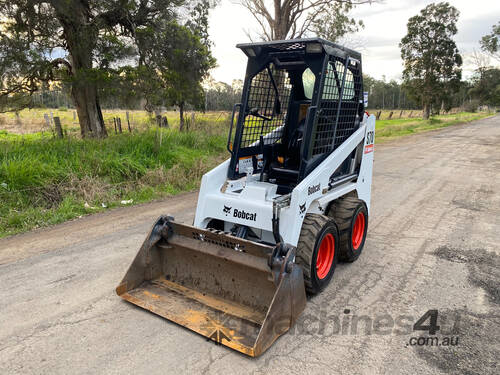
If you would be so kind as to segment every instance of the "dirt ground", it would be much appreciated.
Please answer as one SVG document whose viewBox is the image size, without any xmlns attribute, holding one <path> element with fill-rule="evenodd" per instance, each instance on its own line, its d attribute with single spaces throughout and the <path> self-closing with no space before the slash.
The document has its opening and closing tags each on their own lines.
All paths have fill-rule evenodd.
<svg viewBox="0 0 500 375">
<path fill-rule="evenodd" d="M 500 116 L 468 124 L 399 139 L 376 147 L 372 207 L 368 237 L 362 257 L 354 264 L 340 264 L 329 287 L 319 296 L 311 298 L 296 327 L 276 342 L 267 353 L 255 359 L 209 342 L 205 338 L 121 300 L 114 291 L 156 217 L 167 212 L 179 221 L 191 223 L 196 201 L 196 192 L 163 201 L 135 207 L 118 209 L 49 228 L 0 240 L 0 373 L 34 373 L 39 374 L 70 373 L 137 373 L 266 374 L 270 373 L 421 374 L 459 373 L 466 374 L 497 374 L 500 355 L 500 247 Z M 439 330 L 435 335 L 413 329 L 414 323 L 429 310 L 437 310 Z"/>
</svg>

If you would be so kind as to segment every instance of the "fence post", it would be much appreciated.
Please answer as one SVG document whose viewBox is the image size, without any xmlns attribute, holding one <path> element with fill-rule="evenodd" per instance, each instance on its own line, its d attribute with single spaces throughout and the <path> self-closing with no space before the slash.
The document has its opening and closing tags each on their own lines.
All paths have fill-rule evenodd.
<svg viewBox="0 0 500 375">
<path fill-rule="evenodd" d="M 169 128 L 169 126 L 167 116 L 163 116 L 162 118 L 162 122 L 161 127 L 163 127 L 167 129 Z"/>
<path fill-rule="evenodd" d="M 117 122 L 115 116 L 113 119 L 115 134 L 117 134 Z"/>
<path fill-rule="evenodd" d="M 190 124 L 192 127 L 193 130 L 195 127 L 195 112 L 192 112 L 191 117 L 191 124 Z"/>
<path fill-rule="evenodd" d="M 380 120 L 381 112 L 382 111 L 378 111 L 376 115 L 376 120 Z"/>
<path fill-rule="evenodd" d="M 126 110 L 126 118 L 129 132 L 131 133 L 132 132 L 131 129 L 129 114 L 128 110 L 127 112 Z"/>
<path fill-rule="evenodd" d="M 414 111 L 411 111 L 409 115 L 409 118 L 413 117 L 412 116 L 412 112 Z"/>
<path fill-rule="evenodd" d="M 122 133 L 122 129 L 121 118 L 119 117 L 117 118 L 118 130 L 121 135 Z"/>
<path fill-rule="evenodd" d="M 47 113 L 45 113 L 44 116 L 45 121 L 46 125 L 49 130 L 51 129 L 51 124 L 50 119 Z"/>
<path fill-rule="evenodd" d="M 63 137 L 63 132 L 60 119 L 59 117 L 54 117 L 54 120 L 55 134 L 58 138 L 62 139 Z"/>
<path fill-rule="evenodd" d="M 391 120 L 393 115 L 393 111 L 391 111 L 389 115 L 388 120 Z"/>
<path fill-rule="evenodd" d="M 401 110 L 399 117 L 400 118 L 402 118 L 403 112 L 405 111 Z"/>
</svg>

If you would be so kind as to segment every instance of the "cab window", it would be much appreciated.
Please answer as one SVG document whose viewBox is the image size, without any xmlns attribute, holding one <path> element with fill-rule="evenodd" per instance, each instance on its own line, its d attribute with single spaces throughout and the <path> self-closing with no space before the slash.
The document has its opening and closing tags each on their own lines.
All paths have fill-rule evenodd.
<svg viewBox="0 0 500 375">
<path fill-rule="evenodd" d="M 302 79 L 305 97 L 310 100 L 312 99 L 314 88 L 316 78 L 313 72 L 308 68 L 303 72 Z"/>
</svg>

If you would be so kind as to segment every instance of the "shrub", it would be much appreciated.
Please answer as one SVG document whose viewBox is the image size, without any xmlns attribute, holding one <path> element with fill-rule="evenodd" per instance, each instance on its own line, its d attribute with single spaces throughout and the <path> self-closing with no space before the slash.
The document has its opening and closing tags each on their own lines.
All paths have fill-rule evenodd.
<svg viewBox="0 0 500 375">
<path fill-rule="evenodd" d="M 432 117 L 428 120 L 430 125 L 434 125 L 442 123 L 443 121 L 437 118 L 433 117 Z"/>
<path fill-rule="evenodd" d="M 464 111 L 467 112 L 476 112 L 478 108 L 480 103 L 479 102 L 477 99 L 473 99 L 464 103 L 463 108 Z"/>
</svg>

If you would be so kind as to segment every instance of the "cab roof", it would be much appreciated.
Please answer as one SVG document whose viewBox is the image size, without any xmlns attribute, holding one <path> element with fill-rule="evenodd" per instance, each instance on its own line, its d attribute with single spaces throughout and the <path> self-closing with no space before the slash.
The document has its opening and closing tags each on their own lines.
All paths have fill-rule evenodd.
<svg viewBox="0 0 500 375">
<path fill-rule="evenodd" d="M 315 38 L 294 39 L 288 40 L 282 40 L 262 42 L 238 44 L 236 47 L 241 49 L 250 58 L 255 57 L 259 55 L 280 52 L 302 52 L 302 51 L 306 52 L 316 47 L 316 53 L 323 53 L 336 56 L 343 57 L 349 56 L 356 59 L 361 60 L 361 54 L 358 52 L 321 38 Z M 321 51 L 319 51 L 319 44 L 321 47 Z"/>
</svg>

